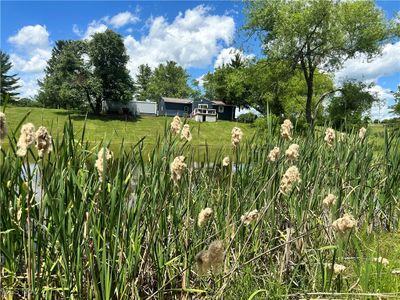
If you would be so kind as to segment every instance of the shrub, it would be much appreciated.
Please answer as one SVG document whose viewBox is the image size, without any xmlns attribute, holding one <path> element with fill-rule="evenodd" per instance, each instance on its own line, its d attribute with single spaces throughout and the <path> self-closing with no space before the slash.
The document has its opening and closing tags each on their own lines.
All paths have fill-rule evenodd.
<svg viewBox="0 0 400 300">
<path fill-rule="evenodd" d="M 243 123 L 254 123 L 258 116 L 253 113 L 249 112 L 244 114 L 243 114 L 238 117 L 237 120 L 238 122 Z"/>
</svg>

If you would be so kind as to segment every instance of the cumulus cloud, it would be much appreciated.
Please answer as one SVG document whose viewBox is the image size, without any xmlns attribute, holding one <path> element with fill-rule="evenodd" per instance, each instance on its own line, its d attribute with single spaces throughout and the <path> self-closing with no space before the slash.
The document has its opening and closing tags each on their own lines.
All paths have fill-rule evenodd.
<svg viewBox="0 0 400 300">
<path fill-rule="evenodd" d="M 130 24 L 134 24 L 141 20 L 137 15 L 127 11 L 116 14 L 116 15 L 112 16 L 105 16 L 98 20 L 94 20 L 89 23 L 85 31 L 80 29 L 77 24 L 74 24 L 72 29 L 75 34 L 80 37 L 84 39 L 88 39 L 92 35 L 96 33 L 101 33 L 106 31 L 108 27 L 112 27 L 117 29 Z M 137 8 L 136 13 L 140 11 Z"/>
<path fill-rule="evenodd" d="M 336 73 L 335 79 L 339 82 L 341 82 L 347 79 L 353 79 L 365 81 L 376 81 L 379 77 L 392 75 L 400 71 L 400 41 L 393 44 L 387 44 L 383 46 L 382 53 L 381 55 L 369 60 L 363 55 L 357 58 L 351 59 L 345 62 L 344 67 Z"/>
<path fill-rule="evenodd" d="M 216 68 L 220 67 L 224 64 L 229 64 L 235 56 L 236 54 L 240 54 L 241 59 L 246 60 L 254 58 L 254 54 L 246 54 L 242 51 L 238 49 L 231 47 L 227 48 L 225 48 L 221 50 L 216 59 L 214 64 L 214 68 Z"/>
<path fill-rule="evenodd" d="M 377 96 L 381 101 L 380 103 L 374 104 L 371 110 L 370 114 L 372 119 L 376 119 L 381 120 L 394 117 L 390 108 L 390 106 L 394 104 L 394 97 L 391 91 L 379 85 L 375 85 L 370 88 L 369 91 Z"/>
<path fill-rule="evenodd" d="M 47 64 L 47 60 L 51 57 L 51 43 L 49 39 L 50 34 L 49 33 L 44 25 L 30 25 L 21 28 L 17 34 L 8 38 L 8 42 L 14 46 L 14 51 L 10 53 L 10 59 L 13 65 L 12 71 L 18 74 L 20 78 L 19 85 L 21 86 L 19 90 L 21 97 L 32 97 L 37 93 L 38 87 L 37 80 L 43 77 L 44 73 L 43 72 Z"/>
<path fill-rule="evenodd" d="M 47 47 L 49 43 L 49 34 L 45 26 L 39 25 L 30 25 L 24 27 L 20 29 L 16 35 L 9 37 L 8 41 L 12 44 L 21 49 L 42 48 Z"/>
<path fill-rule="evenodd" d="M 119 28 L 124 26 L 128 24 L 132 24 L 136 23 L 140 20 L 139 17 L 131 13 L 132 12 L 124 11 L 126 12 L 122 12 L 108 19 L 107 17 L 107 20 L 108 24 L 109 24 L 115 28 Z"/>
<path fill-rule="evenodd" d="M 212 59 L 218 54 L 224 43 L 229 45 L 234 35 L 235 25 L 232 17 L 223 15 L 212 15 L 209 8 L 201 5 L 179 14 L 170 24 L 163 16 L 152 18 L 148 20 L 149 32 L 139 40 L 130 35 L 126 36 L 124 42 L 128 53 L 131 58 L 128 65 L 132 75 L 136 74 L 137 68 L 140 64 L 147 63 L 151 67 L 156 67 L 159 63 L 163 63 L 168 60 L 173 60 L 183 67 L 203 67 L 212 63 Z"/>
</svg>

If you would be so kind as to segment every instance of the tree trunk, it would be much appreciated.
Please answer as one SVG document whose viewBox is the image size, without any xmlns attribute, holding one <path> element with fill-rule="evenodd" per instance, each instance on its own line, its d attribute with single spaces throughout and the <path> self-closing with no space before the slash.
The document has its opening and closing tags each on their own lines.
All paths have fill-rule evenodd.
<svg viewBox="0 0 400 300">
<path fill-rule="evenodd" d="M 312 107 L 313 89 L 313 77 L 310 73 L 310 75 L 307 80 L 307 91 L 306 110 L 306 119 L 311 128 L 312 130 L 314 125 L 314 120 L 312 114 Z"/>
</svg>

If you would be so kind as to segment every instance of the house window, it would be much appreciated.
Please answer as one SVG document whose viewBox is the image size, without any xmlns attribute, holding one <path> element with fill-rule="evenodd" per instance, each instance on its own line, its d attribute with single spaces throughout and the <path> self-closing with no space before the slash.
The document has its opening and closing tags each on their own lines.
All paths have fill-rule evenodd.
<svg viewBox="0 0 400 300">
<path fill-rule="evenodd" d="M 224 113 L 224 106 L 218 106 L 218 113 Z"/>
<path fill-rule="evenodd" d="M 188 106 L 184 106 L 184 112 L 187 113 L 189 112 L 189 107 Z"/>
<path fill-rule="evenodd" d="M 198 104 L 198 108 L 206 108 L 207 109 L 208 108 L 208 104 Z"/>
</svg>

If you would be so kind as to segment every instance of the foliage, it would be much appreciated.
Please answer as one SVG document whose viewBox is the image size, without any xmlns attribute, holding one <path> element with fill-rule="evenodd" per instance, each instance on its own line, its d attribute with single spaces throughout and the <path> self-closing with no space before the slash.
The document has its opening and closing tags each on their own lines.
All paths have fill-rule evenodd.
<svg viewBox="0 0 400 300">
<path fill-rule="evenodd" d="M 238 116 L 237 121 L 240 123 L 254 123 L 256 121 L 257 117 L 257 115 L 251 112 L 247 112 L 249 113 L 245 113 Z"/>
<path fill-rule="evenodd" d="M 97 33 L 93 34 L 91 39 L 88 43 L 88 52 L 90 59 L 91 66 L 93 67 L 93 77 L 101 83 L 101 97 L 96 98 L 96 112 L 100 112 L 101 106 L 101 101 L 126 103 L 132 100 L 133 92 L 133 82 L 126 67 L 129 59 L 123 41 L 122 36 L 115 32 L 109 29 L 102 33 Z"/>
<path fill-rule="evenodd" d="M 383 12 L 375 5 L 374 1 L 340 1 L 322 0 L 312 1 L 302 0 L 290 1 L 279 0 L 275 1 L 248 1 L 247 13 L 248 21 L 245 27 L 252 33 L 258 33 L 262 41 L 265 52 L 269 59 L 289 62 L 292 69 L 300 69 L 307 84 L 307 95 L 304 109 L 308 123 L 312 125 L 316 116 L 313 105 L 313 99 L 315 95 L 315 85 L 314 81 L 317 68 L 321 68 L 325 70 L 334 70 L 340 67 L 344 61 L 362 53 L 369 57 L 379 53 L 381 43 L 387 36 L 387 27 Z"/>
<path fill-rule="evenodd" d="M 151 68 L 146 64 L 141 64 L 138 68 L 138 73 L 136 76 L 136 81 L 135 79 L 136 87 L 136 99 L 139 101 L 144 101 L 148 99 L 149 99 L 150 95 L 149 94 L 149 87 L 151 78 L 153 73 L 152 72 Z"/>
<path fill-rule="evenodd" d="M 39 159 L 34 148 L 29 151 L 29 157 L 21 158 L 15 155 L 17 140 L 12 134 L 8 135 L 10 148 L 0 150 L 0 199 L 1 213 L 2 289 L 9 298 L 24 296 L 22 291 L 29 291 L 39 298 L 110 299 L 173 298 L 248 299 L 257 295 L 266 298 L 307 298 L 330 295 L 340 297 L 360 298 L 374 294 L 384 297 L 397 296 L 400 288 L 398 278 L 390 272 L 400 267 L 398 234 L 386 240 L 384 232 L 399 230 L 399 201 L 400 159 L 398 152 L 400 138 L 395 131 L 385 131 L 384 151 L 375 156 L 369 144 L 353 133 L 329 146 L 324 143 L 323 128 L 314 135 L 298 136 L 295 132 L 293 141 L 284 141 L 277 133 L 264 135 L 240 144 L 237 148 L 222 151 L 211 161 L 206 154 L 205 164 L 198 164 L 193 156 L 194 148 L 169 132 L 168 125 L 148 155 L 144 155 L 142 141 L 134 145 L 118 147 L 113 158 L 103 163 L 104 177 L 100 182 L 96 163 L 98 151 L 108 146 L 107 140 L 93 148 L 87 142 L 85 129 L 77 134 L 71 120 L 54 140 L 54 151 L 44 159 Z M 213 240 L 222 240 L 224 248 L 222 275 L 216 270 L 200 275 L 196 266 L 197 254 L 208 247 Z M 286 159 L 283 153 L 293 142 L 300 146 L 300 157 L 295 163 L 301 174 L 301 180 L 287 196 L 278 191 L 283 174 L 294 164 Z M 341 236 L 332 229 L 332 222 L 345 213 L 351 213 L 357 221 L 356 228 Z M 169 177 L 171 162 L 179 155 L 185 155 L 187 165 L 177 185 Z M 201 227 L 197 225 L 197 216 L 206 206 L 214 210 L 212 217 Z M 260 216 L 247 225 L 241 223 L 241 216 L 256 208 Z M 326 193 L 332 193 L 338 198 L 331 208 L 323 209 L 322 203 Z M 266 161 L 267 154 L 276 146 L 281 148 L 281 155 L 276 162 Z M 343 274 L 334 274 L 332 267 L 337 262 L 347 267 Z M 381 255 L 390 260 L 388 267 L 373 260 Z M 228 154 L 232 163 L 224 168 L 220 162 Z M 367 238 L 373 233 L 372 241 Z"/>
<path fill-rule="evenodd" d="M 371 86 L 361 82 L 346 81 L 340 89 L 339 95 L 333 96 L 327 108 L 330 120 L 335 128 L 342 128 L 344 125 L 349 126 L 356 124 L 361 124 L 363 121 L 363 115 L 370 110 L 373 104 L 380 101 L 378 96 L 368 91 Z"/>
<path fill-rule="evenodd" d="M 162 97 L 186 98 L 190 95 L 192 91 L 188 84 L 189 75 L 186 70 L 173 61 L 168 61 L 164 64 L 160 64 L 154 71 L 149 84 L 149 94 L 151 99 L 157 101 Z"/>
<path fill-rule="evenodd" d="M 48 61 L 45 70 L 45 76 L 43 80 L 39 82 L 40 90 L 37 99 L 37 101 L 46 107 L 65 108 L 82 108 L 85 104 L 89 105 L 94 95 L 98 96 L 100 94 L 99 83 L 95 84 L 93 82 L 94 79 L 92 75 L 84 61 L 84 55 L 87 55 L 87 46 L 85 42 L 81 41 L 65 41 L 61 40 L 56 42 L 55 46 L 52 51 L 52 56 Z M 91 93 L 92 90 L 98 93 Z"/>
<path fill-rule="evenodd" d="M 398 87 L 398 91 L 393 93 L 394 95 L 395 100 L 396 102 L 391 108 L 393 109 L 393 113 L 396 114 L 400 115 L 400 84 Z"/>
<path fill-rule="evenodd" d="M 45 71 L 45 78 L 39 83 L 40 87 L 39 95 L 37 100 L 46 107 L 69 108 L 81 108 L 90 107 L 93 112 L 97 114 L 101 112 L 103 101 L 127 102 L 132 98 L 133 90 L 133 84 L 126 66 L 128 59 L 121 36 L 110 30 L 103 33 L 97 33 L 93 35 L 90 41 L 57 41 L 55 46 L 52 51 L 52 55 L 47 64 Z"/>
<path fill-rule="evenodd" d="M 7 74 L 10 70 L 12 67 L 12 62 L 11 64 L 9 55 L 4 52 L 0 50 L 0 77 L 1 75 L 0 82 L 0 102 L 5 101 L 7 94 L 9 98 L 12 101 L 18 93 L 14 91 L 16 90 L 20 87 L 18 84 L 19 79 L 16 74 L 10 75 Z"/>
</svg>

